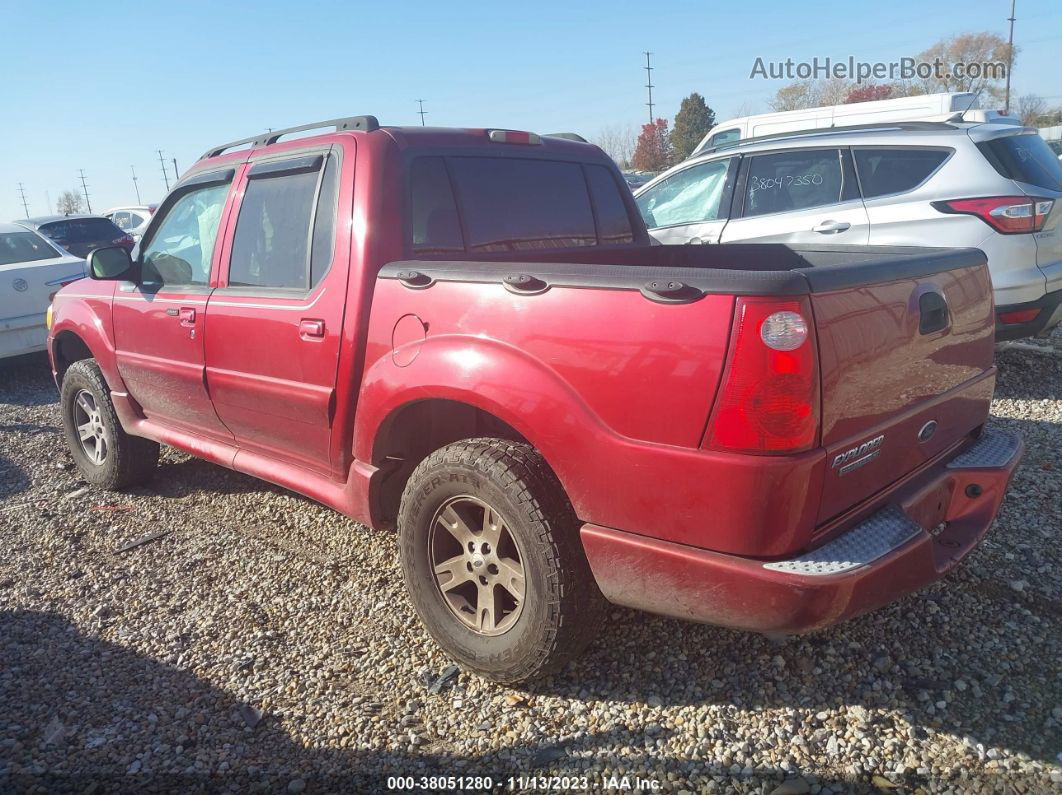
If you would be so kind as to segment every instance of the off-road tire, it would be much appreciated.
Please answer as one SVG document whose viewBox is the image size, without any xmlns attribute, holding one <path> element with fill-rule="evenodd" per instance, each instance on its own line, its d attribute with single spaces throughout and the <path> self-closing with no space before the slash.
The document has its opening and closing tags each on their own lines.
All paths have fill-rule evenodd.
<svg viewBox="0 0 1062 795">
<path fill-rule="evenodd" d="M 83 478 L 91 484 L 106 490 L 120 490 L 150 480 L 157 466 L 160 448 L 157 442 L 127 434 L 119 422 L 107 385 L 98 365 L 94 359 L 83 359 L 72 364 L 63 377 L 60 401 L 64 434 L 74 462 Z M 105 457 L 101 463 L 92 462 L 81 444 L 75 418 L 75 400 L 83 390 L 92 394 L 107 441 Z"/>
<path fill-rule="evenodd" d="M 400 553 L 405 583 L 419 617 L 438 644 L 463 667 L 486 678 L 506 684 L 520 684 L 556 672 L 581 653 L 600 628 L 606 604 L 594 580 L 580 542 L 578 522 L 560 482 L 539 453 L 529 445 L 495 438 L 476 438 L 453 443 L 431 454 L 415 468 L 403 492 L 398 521 Z M 429 543 L 431 529 L 437 512 L 453 498 L 466 495 L 486 503 L 500 515 L 520 549 L 526 576 L 523 606 L 515 622 L 503 635 L 485 636 L 468 627 L 452 612 L 436 582 Z"/>
</svg>

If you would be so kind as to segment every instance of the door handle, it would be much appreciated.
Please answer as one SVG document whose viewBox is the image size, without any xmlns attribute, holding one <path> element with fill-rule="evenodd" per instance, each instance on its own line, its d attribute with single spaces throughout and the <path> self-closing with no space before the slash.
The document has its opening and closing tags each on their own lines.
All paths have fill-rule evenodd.
<svg viewBox="0 0 1062 795">
<path fill-rule="evenodd" d="M 300 337 L 307 339 L 322 339 L 325 335 L 325 324 L 323 320 L 315 319 L 304 319 L 300 321 L 299 330 Z"/>
<path fill-rule="evenodd" d="M 179 310 L 180 323 L 184 326 L 192 326 L 195 324 L 196 316 L 196 312 L 195 308 L 183 307 Z"/>
<path fill-rule="evenodd" d="M 826 220 L 812 227 L 812 231 L 824 234 L 834 234 L 846 231 L 851 228 L 851 223 L 843 221 Z"/>
</svg>

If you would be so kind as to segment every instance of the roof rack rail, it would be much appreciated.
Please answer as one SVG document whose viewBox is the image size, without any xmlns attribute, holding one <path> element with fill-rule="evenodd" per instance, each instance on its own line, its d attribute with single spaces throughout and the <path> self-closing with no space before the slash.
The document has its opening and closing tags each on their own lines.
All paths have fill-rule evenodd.
<svg viewBox="0 0 1062 795">
<path fill-rule="evenodd" d="M 862 132 L 900 130 L 931 131 L 935 130 L 954 129 L 952 124 L 963 121 L 961 118 L 955 118 L 955 114 L 933 121 L 919 120 L 869 123 L 853 125 L 844 125 L 788 131 L 741 139 L 695 150 L 689 157 L 699 156 L 737 147 L 776 140 L 805 137 L 839 135 L 854 132 Z"/>
<path fill-rule="evenodd" d="M 332 127 L 337 132 L 353 130 L 369 132 L 379 129 L 379 123 L 377 117 L 370 115 L 361 115 L 323 121 L 281 129 L 274 130 L 254 136 L 229 142 L 210 149 L 199 158 L 200 160 L 217 156 L 230 149 L 247 144 L 254 146 L 264 146 L 274 144 L 284 135 L 309 130 Z"/>
<path fill-rule="evenodd" d="M 587 139 L 578 134 L 570 132 L 559 132 L 555 133 L 546 134 L 542 137 L 556 138 L 575 141 L 579 142 L 588 143 Z"/>
</svg>

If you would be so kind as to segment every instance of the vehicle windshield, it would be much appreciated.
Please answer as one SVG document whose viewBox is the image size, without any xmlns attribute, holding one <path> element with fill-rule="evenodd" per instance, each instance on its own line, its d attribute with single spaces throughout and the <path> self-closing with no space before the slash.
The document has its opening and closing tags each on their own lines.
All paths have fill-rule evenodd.
<svg viewBox="0 0 1062 795">
<path fill-rule="evenodd" d="M 5 265 L 55 258 L 63 256 L 37 235 L 29 231 L 21 232 L 0 233 L 0 265 Z"/>
</svg>

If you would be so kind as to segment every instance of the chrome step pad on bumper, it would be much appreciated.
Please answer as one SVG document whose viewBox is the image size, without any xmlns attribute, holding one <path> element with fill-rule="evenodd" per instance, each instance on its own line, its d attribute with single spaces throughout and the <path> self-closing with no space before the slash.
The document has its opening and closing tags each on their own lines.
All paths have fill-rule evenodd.
<svg viewBox="0 0 1062 795">
<path fill-rule="evenodd" d="M 889 504 L 843 535 L 818 548 L 793 559 L 762 564 L 764 569 L 807 576 L 825 576 L 839 574 L 866 565 L 898 548 L 922 532 L 922 528 L 912 521 L 898 506 Z M 974 444 L 947 464 L 948 469 L 981 469 L 998 468 L 1007 464 L 1020 449 L 1020 437 L 1007 431 L 986 430 Z"/>
</svg>

